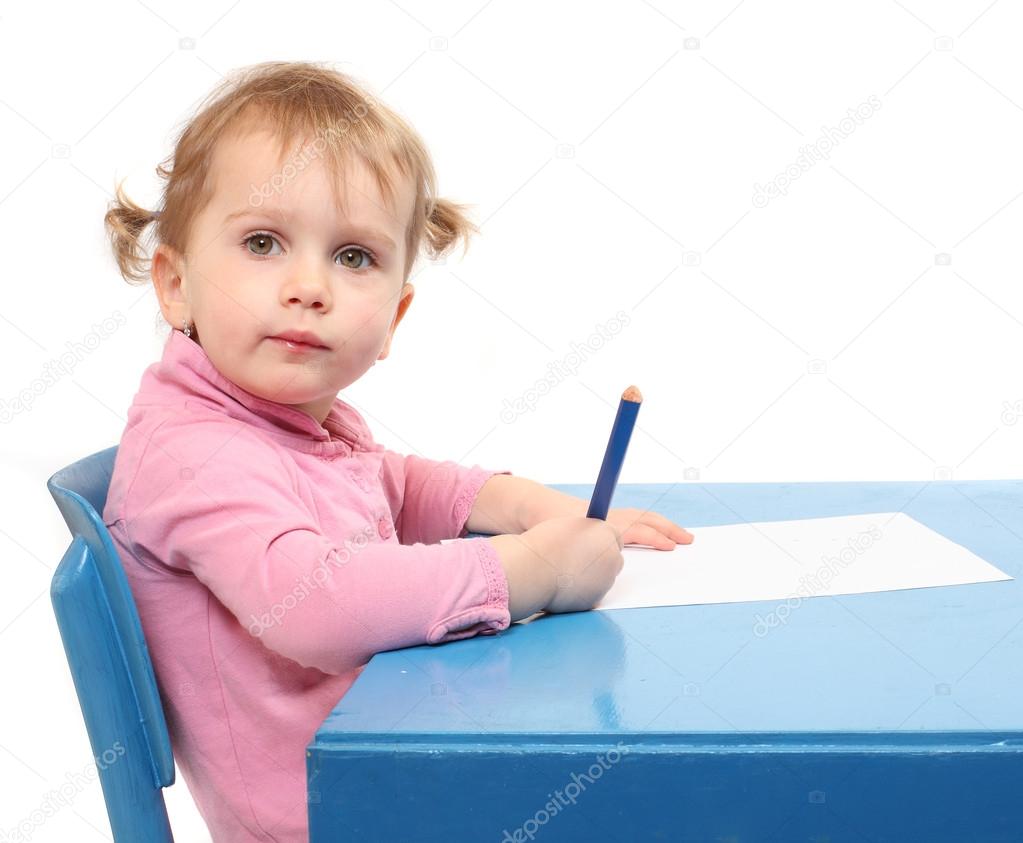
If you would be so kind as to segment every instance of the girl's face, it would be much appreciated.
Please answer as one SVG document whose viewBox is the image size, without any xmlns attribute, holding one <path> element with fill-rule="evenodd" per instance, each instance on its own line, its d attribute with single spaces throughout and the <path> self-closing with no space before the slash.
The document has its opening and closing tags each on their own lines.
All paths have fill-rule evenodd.
<svg viewBox="0 0 1023 843">
<path fill-rule="evenodd" d="M 379 359 L 386 358 L 395 329 L 412 301 L 413 285 L 403 283 L 406 232 L 416 194 L 409 178 L 396 183 L 395 207 L 387 206 L 370 170 L 359 160 L 350 161 L 344 185 L 348 217 L 334 205 L 327 167 L 312 145 L 295 147 L 283 160 L 304 159 L 304 167 L 276 166 L 275 143 L 269 134 L 258 132 L 223 139 L 215 152 L 211 175 L 214 180 L 214 197 L 192 225 L 187 254 L 183 257 L 161 244 L 153 254 L 152 274 L 165 319 L 176 329 L 189 319 L 206 354 L 220 373 L 253 395 L 301 409 L 322 424 L 339 391 L 356 381 Z M 325 348 L 293 347 L 272 337 L 290 331 L 304 331 L 314 335 Z"/>
</svg>

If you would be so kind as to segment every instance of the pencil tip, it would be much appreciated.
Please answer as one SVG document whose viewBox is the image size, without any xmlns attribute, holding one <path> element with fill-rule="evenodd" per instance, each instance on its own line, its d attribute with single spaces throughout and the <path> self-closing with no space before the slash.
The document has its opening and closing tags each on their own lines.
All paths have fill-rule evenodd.
<svg viewBox="0 0 1023 843">
<path fill-rule="evenodd" d="M 631 385 L 622 393 L 622 399 L 638 403 L 642 402 L 642 395 L 638 387 Z"/>
</svg>

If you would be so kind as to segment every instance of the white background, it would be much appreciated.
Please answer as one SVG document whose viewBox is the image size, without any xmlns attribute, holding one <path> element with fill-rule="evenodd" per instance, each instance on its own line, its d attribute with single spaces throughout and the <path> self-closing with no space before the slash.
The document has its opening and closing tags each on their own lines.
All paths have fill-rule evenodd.
<svg viewBox="0 0 1023 843">
<path fill-rule="evenodd" d="M 412 122 L 433 152 L 442 196 L 472 204 L 482 232 L 465 255 L 417 267 L 415 301 L 396 335 L 391 356 L 344 393 L 389 448 L 502 469 L 545 482 L 593 483 L 621 391 L 635 382 L 645 399 L 620 482 L 1019 478 L 1023 388 L 1017 376 L 1023 341 L 1019 230 L 1023 217 L 1023 79 L 1018 38 L 1023 16 L 1012 2 L 664 2 L 260 3 L 255 1 L 151 2 L 8 4 L 0 15 L 0 221 L 6 235 L 0 400 L 7 495 L 1 519 L 6 586 L 0 591 L 0 652 L 7 679 L 0 730 L 0 832 L 10 832 L 71 775 L 90 771 L 91 753 L 48 599 L 49 580 L 70 538 L 44 483 L 56 469 L 117 442 L 143 369 L 158 357 L 166 334 L 152 290 L 128 286 L 118 274 L 101 223 L 116 180 L 144 207 L 157 206 L 161 183 L 154 170 L 200 99 L 232 68 L 272 59 L 326 61 L 350 73 Z M 54 816 L 32 829 L 32 840 L 109 840 L 101 789 L 95 779 Z M 881 105 L 763 208 L 752 197 L 872 96 Z M 166 796 L 178 840 L 208 839 L 180 776 Z M 599 335 L 620 310 L 630 322 L 570 372 L 573 351 Z M 531 409 L 503 419 L 500 410 L 517 399 L 531 399 Z"/>
</svg>

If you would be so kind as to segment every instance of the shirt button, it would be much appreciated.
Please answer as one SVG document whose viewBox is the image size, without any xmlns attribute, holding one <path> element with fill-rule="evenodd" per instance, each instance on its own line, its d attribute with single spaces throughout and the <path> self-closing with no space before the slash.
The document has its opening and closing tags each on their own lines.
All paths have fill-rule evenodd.
<svg viewBox="0 0 1023 843">
<path fill-rule="evenodd" d="M 380 518 L 378 522 L 378 531 L 381 538 L 385 540 L 389 539 L 393 532 L 391 521 L 386 516 Z"/>
</svg>

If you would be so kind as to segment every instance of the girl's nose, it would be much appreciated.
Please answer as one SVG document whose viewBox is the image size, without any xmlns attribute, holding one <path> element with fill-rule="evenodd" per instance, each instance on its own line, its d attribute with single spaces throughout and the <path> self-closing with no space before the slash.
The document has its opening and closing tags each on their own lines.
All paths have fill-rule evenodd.
<svg viewBox="0 0 1023 843">
<path fill-rule="evenodd" d="M 293 276 L 285 286 L 283 292 L 287 304 L 292 305 L 296 303 L 319 310 L 329 309 L 331 302 L 329 284 L 315 272 L 307 270 L 300 274 Z"/>
</svg>

